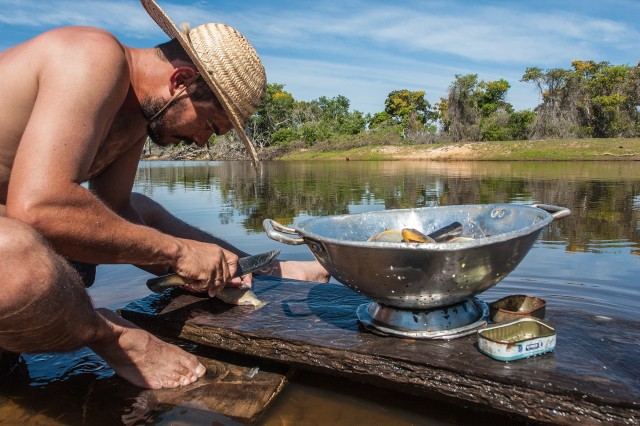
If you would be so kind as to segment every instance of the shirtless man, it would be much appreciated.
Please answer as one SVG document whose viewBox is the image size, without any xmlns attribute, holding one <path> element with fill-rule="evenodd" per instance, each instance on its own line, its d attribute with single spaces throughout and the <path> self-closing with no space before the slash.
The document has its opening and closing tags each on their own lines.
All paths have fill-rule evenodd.
<svg viewBox="0 0 640 426">
<path fill-rule="evenodd" d="M 77 273 L 66 260 L 91 263 L 130 263 L 161 274 L 171 270 L 190 280 L 189 288 L 213 296 L 226 285 L 250 284 L 251 276 L 234 278 L 238 256 L 245 253 L 178 220 L 146 196 L 130 193 L 146 136 L 164 146 L 184 140 L 203 146 L 213 133 L 221 135 L 235 127 L 246 145 L 248 141 L 242 127 L 261 100 L 266 80 L 261 62 L 248 42 L 232 28 L 210 23 L 181 34 L 153 0 L 141 0 L 148 12 L 174 40 L 157 48 L 139 49 L 124 46 L 111 34 L 95 28 L 71 27 L 53 30 L 0 53 L 0 79 L 5 85 L 0 101 L 0 229 L 0 348 L 17 352 L 66 351 L 87 345 L 107 362 L 118 375 L 139 386 L 157 388 L 191 384 L 206 372 L 196 357 L 147 333 L 105 309 L 95 310 Z M 278 262 L 275 274 L 283 277 L 326 282 L 328 274 L 317 262 Z M 227 49 L 225 62 L 213 46 L 217 43 L 220 51 Z M 89 190 L 80 185 L 89 181 Z"/>
</svg>

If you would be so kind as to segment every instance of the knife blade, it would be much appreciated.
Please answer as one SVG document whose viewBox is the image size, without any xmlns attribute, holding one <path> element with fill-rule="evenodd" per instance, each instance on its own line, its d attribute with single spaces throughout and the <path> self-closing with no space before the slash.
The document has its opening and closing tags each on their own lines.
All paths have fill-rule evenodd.
<svg viewBox="0 0 640 426">
<path fill-rule="evenodd" d="M 256 255 L 248 256 L 238 259 L 237 268 L 235 277 L 241 276 L 250 273 L 254 272 L 266 266 L 276 259 L 280 253 L 280 250 L 274 250 L 272 251 Z M 147 287 L 154 292 L 159 293 L 170 287 L 186 285 L 189 281 L 177 274 L 173 273 L 149 279 L 147 282 Z"/>
</svg>

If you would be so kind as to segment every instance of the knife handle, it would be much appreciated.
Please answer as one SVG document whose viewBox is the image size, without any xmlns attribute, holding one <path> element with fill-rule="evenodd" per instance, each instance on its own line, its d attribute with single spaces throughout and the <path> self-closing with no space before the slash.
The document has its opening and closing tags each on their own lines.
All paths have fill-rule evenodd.
<svg viewBox="0 0 640 426">
<path fill-rule="evenodd" d="M 186 284 L 187 282 L 184 278 L 177 274 L 172 273 L 165 275 L 161 276 L 152 278 L 147 281 L 147 285 L 149 289 L 156 293 L 161 292 L 166 289 L 170 287 L 181 286 Z"/>
<path fill-rule="evenodd" d="M 427 237 L 431 238 L 437 242 L 445 242 L 451 239 L 462 235 L 463 227 L 461 223 L 457 222 L 454 222 L 431 233 Z"/>
</svg>

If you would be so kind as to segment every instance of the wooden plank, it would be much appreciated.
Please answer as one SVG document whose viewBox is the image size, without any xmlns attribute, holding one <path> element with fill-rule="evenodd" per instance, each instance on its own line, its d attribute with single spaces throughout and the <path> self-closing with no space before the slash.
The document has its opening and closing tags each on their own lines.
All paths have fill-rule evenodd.
<svg viewBox="0 0 640 426">
<path fill-rule="evenodd" d="M 207 370 L 206 374 L 192 385 L 170 389 L 140 389 L 120 379 L 114 378 L 94 383 L 92 387 L 91 398 L 84 403 L 92 413 L 121 411 L 113 408 L 114 403 L 118 408 L 125 407 L 121 420 L 127 424 L 142 424 L 158 413 L 167 411 L 168 407 L 189 408 L 188 412 L 193 415 L 199 412 L 219 415 L 218 420 L 225 423 L 224 418 L 250 423 L 255 422 L 286 385 L 288 368 L 272 367 L 263 361 L 242 359 L 232 362 L 228 354 L 206 348 L 193 348 L 189 349 L 194 352 Z M 211 419 L 210 415 L 201 414 L 203 418 Z M 129 408 L 126 401 L 133 401 Z M 173 343 L 179 343 L 171 339 L 167 339 Z"/>
<path fill-rule="evenodd" d="M 200 344 L 285 363 L 303 368 L 335 374 L 412 394 L 467 402 L 480 409 L 496 410 L 528 419 L 566 424 L 579 422 L 633 423 L 640 421 L 640 322 L 595 317 L 587 312 L 547 309 L 547 321 L 557 327 L 558 340 L 555 353 L 509 363 L 492 360 L 476 350 L 476 335 L 447 341 L 403 339 L 376 335 L 362 329 L 357 320 L 356 308 L 368 300 L 341 285 L 308 283 L 259 277 L 255 282 L 256 294 L 269 304 L 258 310 L 248 307 L 232 307 L 213 299 L 202 298 L 176 290 L 160 295 L 152 295 L 123 309 L 124 317 L 154 332 L 184 339 Z"/>
<path fill-rule="evenodd" d="M 142 398 L 145 402 L 145 410 L 153 410 L 162 405 L 168 405 L 193 408 L 213 412 L 236 419 L 252 422 L 257 419 L 260 415 L 285 386 L 286 380 L 285 375 L 261 370 L 257 366 L 251 367 L 237 365 L 208 358 L 199 357 L 200 361 L 207 369 L 207 373 L 193 385 L 172 389 L 148 390 L 141 392 L 138 397 L 137 402 Z"/>
</svg>

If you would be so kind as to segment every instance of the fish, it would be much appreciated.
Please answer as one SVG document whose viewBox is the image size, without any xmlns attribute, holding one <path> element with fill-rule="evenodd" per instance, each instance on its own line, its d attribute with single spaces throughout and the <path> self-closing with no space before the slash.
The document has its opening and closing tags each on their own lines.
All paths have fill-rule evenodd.
<svg viewBox="0 0 640 426">
<path fill-rule="evenodd" d="M 401 232 L 403 242 L 431 243 L 437 242 L 432 238 L 414 229 L 410 228 L 404 228 Z"/>
<path fill-rule="evenodd" d="M 225 287 L 215 295 L 216 297 L 225 303 L 233 305 L 244 306 L 253 306 L 259 309 L 266 305 L 268 303 L 260 300 L 251 289 L 239 287 Z"/>
<path fill-rule="evenodd" d="M 393 229 L 388 229 L 374 235 L 367 240 L 369 242 L 404 242 L 408 243 L 412 242 L 425 243 L 432 243 L 436 241 L 414 229 L 409 228 L 405 228 L 401 230 Z"/>
<path fill-rule="evenodd" d="M 381 232 L 370 237 L 367 241 L 370 242 L 402 242 L 402 234 L 400 230 L 388 229 Z"/>
<path fill-rule="evenodd" d="M 460 242 L 473 240 L 472 239 L 461 236 L 463 230 L 462 225 L 456 221 L 427 235 L 413 228 L 403 228 L 402 230 L 392 229 L 387 229 L 370 237 L 367 242 L 386 242 L 425 243 Z"/>
</svg>

